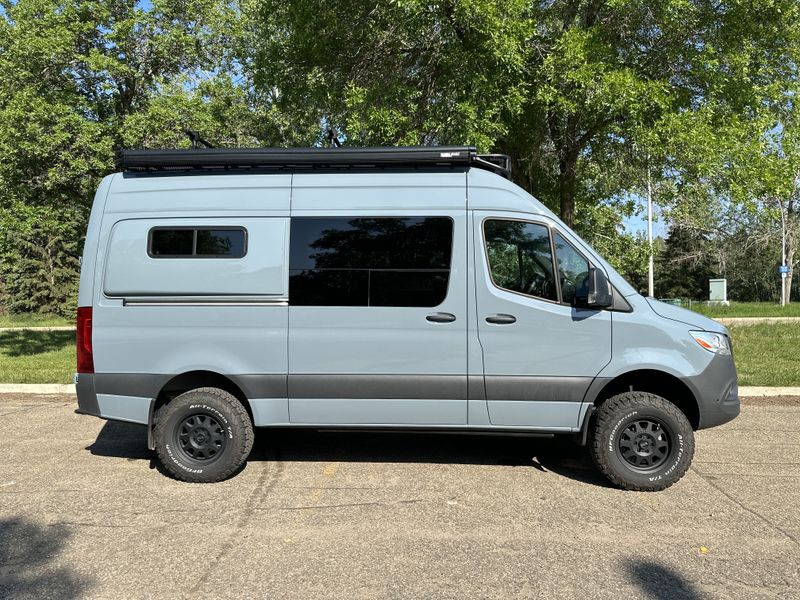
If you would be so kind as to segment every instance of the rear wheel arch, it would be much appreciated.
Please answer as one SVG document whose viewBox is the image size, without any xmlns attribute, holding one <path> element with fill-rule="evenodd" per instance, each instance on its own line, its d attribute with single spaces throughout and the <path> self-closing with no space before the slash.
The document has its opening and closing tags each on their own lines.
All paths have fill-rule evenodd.
<svg viewBox="0 0 800 600">
<path fill-rule="evenodd" d="M 684 414 L 694 430 L 698 429 L 700 421 L 700 413 L 698 401 L 692 390 L 682 381 L 677 377 L 666 372 L 653 369 L 641 369 L 619 375 L 604 385 L 593 401 L 593 406 L 598 407 L 616 395 L 630 391 L 639 391 L 657 395 L 667 400 L 678 407 Z"/>
<path fill-rule="evenodd" d="M 154 450 L 154 441 L 152 435 L 155 424 L 155 416 L 160 408 L 179 395 L 192 390 L 202 388 L 217 388 L 229 393 L 241 403 L 249 416 L 251 423 L 254 423 L 252 408 L 248 399 L 242 388 L 231 378 L 216 372 L 204 370 L 196 370 L 180 374 L 173 377 L 163 385 L 151 406 L 148 424 L 148 446 L 150 450 Z"/>
</svg>

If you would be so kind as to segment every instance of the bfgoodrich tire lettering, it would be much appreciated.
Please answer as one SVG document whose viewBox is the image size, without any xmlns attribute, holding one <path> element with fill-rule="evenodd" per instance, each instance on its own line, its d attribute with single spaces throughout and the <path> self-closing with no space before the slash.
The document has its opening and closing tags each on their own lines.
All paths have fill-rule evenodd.
<svg viewBox="0 0 800 600">
<path fill-rule="evenodd" d="M 674 404 L 659 396 L 643 392 L 627 392 L 610 398 L 596 410 L 591 450 L 593 459 L 597 467 L 613 484 L 624 489 L 640 491 L 657 491 L 665 489 L 679 480 L 689 468 L 694 454 L 694 434 L 688 419 Z"/>
<path fill-rule="evenodd" d="M 182 394 L 160 408 L 156 414 L 154 435 L 157 454 L 163 467 L 169 474 L 177 479 L 189 482 L 208 483 L 224 480 L 242 466 L 251 450 L 254 437 L 252 425 L 246 411 L 240 402 L 230 394 L 217 388 L 199 388 Z"/>
</svg>

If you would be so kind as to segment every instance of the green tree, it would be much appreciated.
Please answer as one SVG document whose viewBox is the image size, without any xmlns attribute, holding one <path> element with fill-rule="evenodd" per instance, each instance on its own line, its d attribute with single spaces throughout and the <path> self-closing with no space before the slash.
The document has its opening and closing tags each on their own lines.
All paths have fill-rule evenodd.
<svg viewBox="0 0 800 600">
<path fill-rule="evenodd" d="M 498 2 L 490 0 L 400 0 L 374 5 L 352 0 L 300 0 L 290 3 L 264 0 L 255 4 L 254 34 L 256 79 L 288 113 L 296 112 L 303 131 L 314 131 L 314 124 L 337 125 L 351 144 L 472 142 L 482 150 L 504 149 L 517 158 L 517 181 L 559 209 L 564 222 L 573 224 L 576 199 L 598 200 L 592 189 L 602 179 L 602 193 L 629 191 L 631 168 L 641 173 L 648 154 L 656 167 L 681 165 L 680 148 L 666 142 L 679 135 L 683 140 L 714 132 L 714 127 L 761 104 L 765 91 L 785 89 L 794 72 L 793 62 L 797 57 L 798 8 L 795 2 L 765 0 L 747 4 L 676 0 L 657 3 L 622 0 L 611 2 Z M 703 150 L 714 149 L 713 134 Z"/>
<path fill-rule="evenodd" d="M 146 9 L 143 2 L 78 0 L 4 0 L 0 5 L 0 222 L 0 279 L 4 280 L 8 304 L 11 308 L 50 310 L 71 300 L 77 279 L 77 255 L 94 191 L 101 177 L 113 170 L 114 151 L 117 147 L 176 146 L 189 144 L 182 130 L 188 127 L 202 130 L 205 136 L 223 143 L 250 143 L 251 122 L 260 113 L 250 110 L 247 86 L 243 85 L 239 57 L 241 38 L 239 13 L 232 4 L 223 0 L 156 0 Z M 60 258 L 57 276 L 44 295 L 38 288 L 46 283 L 46 273 L 56 273 L 47 256 L 26 246 L 26 240 Z"/>
<path fill-rule="evenodd" d="M 670 230 L 662 251 L 658 257 L 657 264 L 656 288 L 655 292 L 658 297 L 685 298 L 696 300 L 704 300 L 708 298 L 708 279 L 716 275 L 711 241 L 701 232 L 684 227 L 672 226 Z"/>
<path fill-rule="evenodd" d="M 250 65 L 260 94 L 293 124 L 284 139 L 319 144 L 327 127 L 334 126 L 351 145 L 390 144 L 472 143 L 482 151 L 504 151 L 515 157 L 514 180 L 546 203 L 593 244 L 603 245 L 605 238 L 625 240 L 606 244 L 616 264 L 625 262 L 632 248 L 640 270 L 641 242 L 619 232 L 620 221 L 634 211 L 626 197 L 643 189 L 643 175 L 649 168 L 655 180 L 668 182 L 684 195 L 689 191 L 709 193 L 709 172 L 724 162 L 722 150 L 731 146 L 753 116 L 777 95 L 788 93 L 796 80 L 800 15 L 794 0 L 710 3 L 703 0 L 671 0 L 655 3 L 639 0 L 538 2 L 479 0 L 401 0 L 369 4 L 354 0 L 300 0 L 290 3 L 252 0 L 247 11 L 253 16 L 248 27 L 256 53 Z M 598 223 L 605 225 L 602 234 L 592 228 Z"/>
</svg>

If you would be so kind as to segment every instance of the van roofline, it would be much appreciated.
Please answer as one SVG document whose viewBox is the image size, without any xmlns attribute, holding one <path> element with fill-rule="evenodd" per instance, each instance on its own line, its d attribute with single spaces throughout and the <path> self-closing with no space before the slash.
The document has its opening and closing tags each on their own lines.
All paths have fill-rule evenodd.
<svg viewBox="0 0 800 600">
<path fill-rule="evenodd" d="M 498 154 L 478 154 L 475 146 L 418 146 L 412 147 L 322 148 L 229 148 L 121 150 L 117 156 L 116 165 L 119 170 L 128 173 L 162 173 L 181 174 L 186 173 L 232 171 L 238 172 L 264 169 L 289 171 L 311 170 L 371 169 L 377 167 L 443 169 L 475 167 L 490 171 L 509 179 L 511 175 L 511 161 L 509 156 Z"/>
</svg>

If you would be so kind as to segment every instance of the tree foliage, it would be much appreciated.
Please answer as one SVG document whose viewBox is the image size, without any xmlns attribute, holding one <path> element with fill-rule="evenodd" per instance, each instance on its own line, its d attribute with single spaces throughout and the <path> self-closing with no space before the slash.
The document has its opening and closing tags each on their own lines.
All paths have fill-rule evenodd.
<svg viewBox="0 0 800 600">
<path fill-rule="evenodd" d="M 51 311 L 73 303 L 78 271 L 77 256 L 93 194 L 101 177 L 113 171 L 114 152 L 119 146 L 186 146 L 185 127 L 202 128 L 206 136 L 230 143 L 252 143 L 250 121 L 258 114 L 249 110 L 246 88 L 236 83 L 240 20 L 238 10 L 223 0 L 155 0 L 149 9 L 125 0 L 24 0 L 1 3 L 0 24 L 0 234 L 0 279 L 5 280 L 8 308 Z"/>
<path fill-rule="evenodd" d="M 661 0 L 549 0 L 394 0 L 366 2 L 359 0 L 0 0 L 0 279 L 13 306 L 34 297 L 49 268 L 43 255 L 25 254 L 21 240 L 33 239 L 43 249 L 51 236 L 66 276 L 52 280 L 50 295 L 67 303 L 77 274 L 74 260 L 98 179 L 112 170 L 117 147 L 181 147 L 189 144 L 182 131 L 192 127 L 217 145 L 308 145 L 324 143 L 327 129 L 334 128 L 345 145 L 466 143 L 514 156 L 514 180 L 547 204 L 641 288 L 648 250 L 641 235 L 626 235 L 621 223 L 634 214 L 649 171 L 668 221 L 698 229 L 720 249 L 722 240 L 742 234 L 728 214 L 753 214 L 766 231 L 774 231 L 775 217 L 782 209 L 790 226 L 792 261 L 797 258 L 797 140 L 794 110 L 800 60 L 800 5 L 794 0 Z"/>
</svg>

